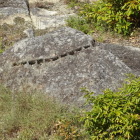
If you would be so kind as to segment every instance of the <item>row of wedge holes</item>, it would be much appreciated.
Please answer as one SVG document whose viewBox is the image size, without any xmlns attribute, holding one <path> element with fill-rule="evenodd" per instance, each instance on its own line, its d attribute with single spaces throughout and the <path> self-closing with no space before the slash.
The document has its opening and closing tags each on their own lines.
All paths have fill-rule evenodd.
<svg viewBox="0 0 140 140">
<path fill-rule="evenodd" d="M 28 64 L 28 65 L 41 64 L 43 63 L 55 61 L 59 59 L 67 56 L 68 55 L 73 55 L 77 52 L 81 51 L 83 48 L 86 49 L 90 47 L 91 46 L 83 46 L 85 47 L 81 47 L 71 51 L 63 54 L 59 56 L 51 57 L 53 58 L 46 58 L 33 60 L 25 61 L 17 63 L 13 63 L 13 66 L 18 66 Z"/>
</svg>

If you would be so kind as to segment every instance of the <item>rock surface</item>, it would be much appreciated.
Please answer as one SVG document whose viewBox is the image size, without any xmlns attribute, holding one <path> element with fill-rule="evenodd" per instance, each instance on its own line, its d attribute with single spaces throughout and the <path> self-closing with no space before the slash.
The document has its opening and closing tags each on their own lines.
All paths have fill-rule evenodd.
<svg viewBox="0 0 140 140">
<path fill-rule="evenodd" d="M 70 16 L 74 15 L 74 13 L 72 14 L 64 14 L 58 12 L 60 11 L 52 11 L 40 8 L 32 8 L 30 12 L 31 14 L 32 23 L 36 29 L 46 29 L 55 28 L 55 29 L 59 27 L 65 26 L 66 24 L 66 19 Z"/>
<path fill-rule="evenodd" d="M 66 24 L 66 20 L 69 16 L 74 15 L 74 11 L 68 8 L 68 7 L 63 1 L 57 0 L 44 0 L 40 1 L 36 0 L 1 0 L 0 5 L 0 25 L 2 25 L 5 23 L 9 24 L 14 25 L 15 23 L 14 19 L 17 17 L 23 18 L 26 22 L 30 23 L 34 29 L 35 30 L 41 29 L 40 30 L 44 29 L 48 29 L 48 31 L 51 31 L 59 27 L 65 26 Z M 30 26 L 26 28 L 28 29 L 30 27 L 31 29 L 31 26 Z M 52 6 L 50 7 L 49 7 L 49 3 Z M 46 10 L 47 5 L 48 7 Z M 34 5 L 33 7 L 31 6 Z"/>
<path fill-rule="evenodd" d="M 44 2 L 47 3 L 57 3 L 61 1 L 62 0 L 42 0 L 39 2 L 44 3 Z M 36 3 L 40 1 L 37 0 L 29 0 L 29 3 Z"/>
<path fill-rule="evenodd" d="M 104 44 L 106 43 L 102 44 L 104 43 L 100 44 L 100 48 L 102 48 L 102 49 L 110 51 L 112 53 L 117 57 L 129 67 L 136 73 L 140 75 L 140 48 L 136 48 L 131 46 L 121 46 L 113 44 Z"/>
<path fill-rule="evenodd" d="M 82 105 L 84 101 L 83 97 L 84 93 L 79 92 L 81 87 L 86 87 L 91 90 L 98 94 L 102 93 L 102 90 L 109 88 L 115 90 L 121 83 L 125 77 L 127 73 L 132 73 L 140 75 L 140 49 L 128 46 L 123 47 L 117 45 L 96 43 L 92 37 L 74 29 L 70 28 L 61 28 L 57 30 L 39 37 L 34 37 L 34 29 L 30 25 L 28 29 L 25 28 L 24 33 L 29 37 L 25 39 L 18 42 L 12 47 L 0 55 L 0 82 L 13 90 L 24 90 L 22 89 L 30 90 L 35 89 L 40 90 L 51 96 L 53 96 L 60 100 L 60 101 L 72 104 Z M 73 15 L 73 11 L 69 10 L 65 4 L 59 0 L 48 1 L 50 0 L 42 0 L 41 4 L 46 2 L 51 4 L 51 8 L 46 9 L 35 0 L 29 0 L 29 2 L 26 0 L 0 0 L 0 22 L 2 25 L 5 21 L 10 24 L 14 24 L 14 20 L 17 17 L 21 17 L 25 19 L 25 21 L 29 21 L 33 24 L 36 29 L 46 29 L 58 28 L 65 25 L 65 20 L 71 15 Z M 35 3 L 36 7 L 29 7 Z M 21 26 L 28 25 L 23 23 Z M 19 24 L 15 24 L 17 26 Z"/>
<path fill-rule="evenodd" d="M 24 38 L 29 38 L 34 36 L 38 36 L 54 30 L 61 27 L 66 25 L 66 21 L 65 21 L 69 16 L 74 15 L 74 11 L 68 8 L 68 7 L 63 1 L 55 0 L 54 1 L 44 0 L 39 1 L 37 0 L 0 0 L 0 38 L 2 42 L 0 46 L 0 50 L 4 51 L 4 50 L 8 48 L 16 42 Z"/>
<path fill-rule="evenodd" d="M 0 24 L 2 25 L 4 23 L 10 24 L 14 24 L 14 19 L 17 17 L 21 17 L 25 19 L 25 21 L 30 21 L 29 13 L 27 4 L 25 0 L 1 0 L 0 5 Z"/>
<path fill-rule="evenodd" d="M 63 2 L 59 2 L 55 3 L 51 2 L 52 4 L 52 6 L 47 8 L 46 10 L 46 8 L 47 4 L 44 4 L 44 7 L 44 8 L 39 8 L 42 7 L 43 7 L 43 6 L 39 6 L 40 5 L 39 4 L 35 4 L 38 5 L 39 7 L 37 7 L 30 8 L 30 13 L 32 21 L 33 24 L 36 29 L 51 29 L 51 28 L 55 29 L 59 27 L 65 26 L 66 24 L 66 19 L 70 16 L 75 15 L 73 10 L 69 9 L 67 5 Z"/>
<path fill-rule="evenodd" d="M 58 30 L 40 37 L 31 38 L 25 39 L 17 43 L 11 48 L 2 54 L 0 56 L 0 65 L 2 66 L 0 70 L 1 82 L 2 83 L 14 90 L 29 89 L 37 89 L 47 93 L 48 95 L 53 96 L 62 101 L 71 104 L 75 103 L 79 105 L 84 102 L 83 97 L 84 93 L 79 92 L 81 87 L 86 87 L 93 91 L 97 94 L 101 93 L 103 89 L 110 88 L 114 90 L 117 86 L 120 86 L 120 84 L 125 77 L 125 73 L 133 73 L 134 71 L 129 67 L 124 63 L 120 60 L 115 51 L 110 52 L 109 45 L 103 46 L 102 44 L 96 45 L 93 39 L 89 36 L 79 31 L 69 28 L 62 28 Z"/>
</svg>

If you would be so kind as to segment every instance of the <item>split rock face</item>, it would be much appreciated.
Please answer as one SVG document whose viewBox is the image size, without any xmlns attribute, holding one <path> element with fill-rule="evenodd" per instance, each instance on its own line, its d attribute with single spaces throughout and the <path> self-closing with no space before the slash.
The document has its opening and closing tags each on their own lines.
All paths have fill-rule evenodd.
<svg viewBox="0 0 140 140">
<path fill-rule="evenodd" d="M 104 43 L 100 44 L 100 48 L 103 49 L 110 51 L 112 53 L 125 63 L 128 67 L 132 69 L 133 71 L 139 75 L 140 73 L 140 48 L 138 48 L 130 46 L 122 46 L 111 44 L 102 44 Z"/>
<path fill-rule="evenodd" d="M 55 97 L 61 101 L 69 104 L 73 104 L 81 105 L 84 101 L 83 97 L 84 93 L 80 92 L 80 88 L 85 87 L 93 91 L 97 94 L 101 94 L 103 89 L 110 88 L 114 90 L 118 85 L 119 87 L 126 74 L 135 72 L 129 67 L 118 57 L 114 54 L 109 51 L 109 49 L 103 47 L 103 45 L 96 45 L 94 39 L 88 35 L 74 29 L 65 27 L 39 37 L 29 38 L 23 40 L 17 43 L 7 51 L 0 55 L 0 82 L 13 90 L 21 90 L 25 88 L 29 90 L 30 89 L 35 89 L 40 90 L 51 96 Z"/>
</svg>

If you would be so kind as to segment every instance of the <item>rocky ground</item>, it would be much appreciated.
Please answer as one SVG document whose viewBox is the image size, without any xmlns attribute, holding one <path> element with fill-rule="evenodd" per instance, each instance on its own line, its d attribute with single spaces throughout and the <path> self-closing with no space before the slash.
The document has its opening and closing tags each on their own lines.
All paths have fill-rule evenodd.
<svg viewBox="0 0 140 140">
<path fill-rule="evenodd" d="M 17 86 L 20 90 L 26 85 L 40 89 L 44 92 L 49 92 L 58 97 L 58 96 L 63 100 L 69 100 L 69 102 L 81 102 L 82 98 L 81 94 L 79 91 L 80 87 L 85 86 L 95 91 L 95 93 L 101 93 L 101 89 L 110 88 L 115 89 L 125 77 L 125 73 L 134 73 L 139 75 L 140 65 L 139 67 L 140 59 L 139 48 L 134 48 L 139 46 L 140 40 L 138 31 L 134 33 L 131 37 L 127 38 L 117 35 L 113 35 L 108 32 L 102 33 L 96 31 L 90 36 L 86 35 L 80 31 L 65 27 L 61 29 L 60 27 L 66 26 L 66 19 L 72 15 L 76 15 L 76 7 L 72 9 L 67 6 L 66 2 L 57 0 L 53 2 L 51 1 L 45 0 L 38 2 L 31 0 L 28 2 L 24 0 L 9 0 L 9 3 L 4 1 L 1 3 L 0 10 L 1 11 L 0 42 L 1 49 L 6 49 L 11 46 L 12 47 L 0 55 L 0 82 L 1 82 L 15 91 Z M 23 38 L 27 39 L 22 40 Z M 133 46 L 135 47 L 128 47 Z"/>
<path fill-rule="evenodd" d="M 16 42 L 24 38 L 29 37 L 38 36 L 46 33 L 66 25 L 66 24 L 65 20 L 70 16 L 75 14 L 75 11 L 70 8 L 69 9 L 65 1 L 56 0 L 52 1 L 48 0 L 36 1 L 38 0 L 31 0 L 27 1 L 23 0 L 16 1 L 12 0 L 10 1 L 1 1 L 0 6 L 0 49 L 5 49 L 12 45 Z"/>
<path fill-rule="evenodd" d="M 29 3 L 26 3 L 26 1 L 19 0 L 18 2 L 13 0 L 12 4 L 2 1 L 0 4 L 0 25 L 1 23 L 0 30 L 0 39 L 2 48 L 6 48 L 11 45 L 20 40 L 23 38 L 27 37 L 38 36 L 46 33 L 56 29 L 57 28 L 67 25 L 65 21 L 68 17 L 72 15 L 76 15 L 77 11 L 77 7 L 73 8 L 68 7 L 66 0 L 65 1 L 59 0 L 52 0 L 54 1 L 46 0 L 39 1 L 35 0 L 29 0 Z M 117 44 L 125 46 L 131 46 L 140 47 L 140 30 L 136 30 L 130 37 L 123 37 L 120 35 L 113 35 L 110 33 L 104 32 L 106 33 L 102 33 L 98 31 L 95 31 L 92 35 L 94 39 L 100 42 Z M 6 24 L 3 23 L 8 23 Z"/>
<path fill-rule="evenodd" d="M 0 135 L 1 139 L 33 139 L 31 140 L 47 139 L 52 140 L 61 139 L 75 139 L 88 140 L 87 133 L 79 122 L 79 116 L 83 118 L 85 110 L 84 108 L 88 109 L 91 106 L 84 106 L 85 100 L 84 96 L 90 92 L 81 92 L 82 88 L 86 88 L 95 93 L 93 95 L 103 94 L 104 89 L 109 89 L 116 91 L 118 87 L 122 87 L 122 82 L 127 78 L 126 74 L 133 74 L 139 77 L 140 75 L 140 50 L 139 46 L 140 40 L 140 35 L 139 31 L 136 32 L 128 38 L 116 35 L 113 35 L 108 32 L 103 33 L 96 31 L 90 36 L 80 31 L 66 26 L 65 20 L 70 16 L 76 14 L 77 6 L 73 9 L 67 7 L 66 2 L 55 0 L 41 0 L 38 2 L 35 0 L 29 0 L 29 4 L 26 0 L 0 0 L 0 82 L 0 88 L 1 98 L 0 98 L 2 110 L 0 118 Z M 134 90 L 130 87 L 125 86 L 120 92 L 120 97 L 125 93 L 130 92 L 130 88 L 134 91 L 137 86 L 134 79 L 131 87 L 135 86 Z M 106 101 L 112 101 L 111 90 L 105 98 Z M 71 114 L 67 112 L 71 107 L 76 106 L 76 108 L 70 110 Z M 1 85 L 8 87 L 10 91 L 2 87 Z M 53 100 L 49 101 L 49 97 L 53 98 Z M 58 106 L 64 102 L 64 106 Z M 89 101 L 92 95 L 90 97 L 86 96 Z M 57 100 L 59 100 L 59 104 L 57 104 Z M 95 100 L 97 101 L 101 96 Z M 116 110 L 116 104 L 114 104 L 115 108 Z M 75 109 L 79 106 L 78 110 Z M 109 100 L 106 98 L 108 96 Z"/>
<path fill-rule="evenodd" d="M 22 40 L 6 51 L 0 56 L 0 81 L 8 87 L 13 90 L 20 90 L 29 89 L 40 90 L 60 100 L 69 104 L 76 104 L 79 106 L 83 105 L 84 100 L 83 97 L 84 93 L 80 93 L 80 88 L 85 87 L 93 91 L 97 94 L 101 93 L 105 88 L 109 88 L 113 90 L 120 85 L 124 78 L 126 78 L 126 73 L 134 73 L 140 75 L 139 71 L 140 69 L 139 63 L 140 61 L 140 49 L 136 50 L 125 46 L 125 47 L 120 46 L 111 44 L 96 44 L 93 38 L 77 30 L 71 28 L 65 27 L 52 32 L 45 35 L 33 38 L 29 38 Z"/>
</svg>

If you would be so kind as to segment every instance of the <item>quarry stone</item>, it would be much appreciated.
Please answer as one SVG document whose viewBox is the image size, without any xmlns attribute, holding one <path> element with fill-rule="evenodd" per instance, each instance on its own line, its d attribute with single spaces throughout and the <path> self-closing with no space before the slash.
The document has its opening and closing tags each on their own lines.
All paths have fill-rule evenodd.
<svg viewBox="0 0 140 140">
<path fill-rule="evenodd" d="M 52 32 L 45 35 L 39 37 L 35 37 L 24 39 L 17 43 L 7 51 L 0 55 L 0 63 L 1 67 L 0 72 L 0 81 L 6 86 L 12 89 L 13 91 L 26 89 L 27 90 L 33 89 L 40 90 L 51 96 L 56 98 L 62 102 L 69 104 L 83 105 L 84 101 L 83 97 L 85 94 L 80 91 L 82 87 L 86 87 L 91 90 L 96 94 L 101 94 L 103 89 L 109 88 L 113 90 L 120 86 L 122 81 L 126 78 L 126 73 L 134 73 L 135 69 L 131 69 L 121 58 L 115 54 L 115 51 L 109 51 L 112 49 L 108 49 L 101 44 L 97 45 L 92 37 L 74 29 L 65 27 Z"/>
</svg>

